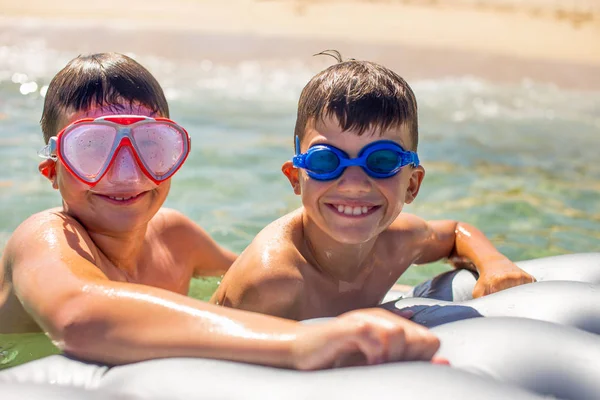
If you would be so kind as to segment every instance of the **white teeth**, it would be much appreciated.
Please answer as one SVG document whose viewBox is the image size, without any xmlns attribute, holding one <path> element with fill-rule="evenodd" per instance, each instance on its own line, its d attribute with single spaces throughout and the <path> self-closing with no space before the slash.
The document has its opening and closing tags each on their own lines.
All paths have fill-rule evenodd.
<svg viewBox="0 0 600 400">
<path fill-rule="evenodd" d="M 136 196 L 125 197 L 127 198 L 119 197 L 115 197 L 109 196 L 109 198 L 114 200 L 121 201 L 128 200 L 134 197 Z"/>
<path fill-rule="evenodd" d="M 371 209 L 373 207 L 365 206 L 358 206 L 356 207 L 340 205 L 333 205 L 334 209 L 335 207 L 339 213 L 342 213 L 346 215 L 352 215 L 357 216 L 359 215 L 368 213 Z"/>
</svg>

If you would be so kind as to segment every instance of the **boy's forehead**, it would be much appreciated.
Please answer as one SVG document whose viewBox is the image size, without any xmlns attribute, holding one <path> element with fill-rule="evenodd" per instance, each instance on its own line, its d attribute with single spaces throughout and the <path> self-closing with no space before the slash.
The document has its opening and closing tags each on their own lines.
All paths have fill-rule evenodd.
<svg viewBox="0 0 600 400">
<path fill-rule="evenodd" d="M 398 126 L 393 126 L 385 130 L 382 130 L 376 127 L 371 127 L 365 130 L 359 135 L 358 131 L 352 129 L 344 131 L 335 117 L 326 117 L 318 121 L 313 120 L 307 123 L 304 136 L 302 140 L 302 147 L 307 148 L 318 143 L 327 143 L 342 149 L 353 143 L 362 144 L 367 144 L 374 141 L 383 140 L 391 140 L 397 142 L 404 148 L 410 148 L 411 144 L 411 137 L 409 128 L 406 123 Z"/>
</svg>

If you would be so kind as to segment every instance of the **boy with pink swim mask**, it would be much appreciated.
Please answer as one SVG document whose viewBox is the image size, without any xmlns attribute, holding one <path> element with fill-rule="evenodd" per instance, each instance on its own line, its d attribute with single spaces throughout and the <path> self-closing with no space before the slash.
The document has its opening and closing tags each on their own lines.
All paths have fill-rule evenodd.
<svg viewBox="0 0 600 400">
<path fill-rule="evenodd" d="M 185 129 L 169 119 L 169 109 L 161 87 L 146 69 L 128 57 L 113 52 L 76 57 L 54 77 L 48 88 L 41 123 L 46 145 L 40 152 L 39 170 L 62 195 L 62 207 L 46 210 L 30 217 L 13 232 L 0 261 L 0 333 L 45 332 L 62 351 L 78 358 L 110 364 L 120 364 L 162 357 L 198 357 L 217 358 L 297 369 L 316 369 L 360 363 L 372 364 L 402 360 L 432 360 L 440 342 L 426 329 L 384 310 L 376 309 L 349 312 L 322 325 L 303 325 L 289 320 L 216 306 L 186 296 L 193 276 L 213 276 L 225 273 L 237 256 L 218 245 L 201 227 L 177 211 L 161 208 L 169 192 L 172 177 L 185 161 L 190 149 L 190 139 Z"/>
</svg>

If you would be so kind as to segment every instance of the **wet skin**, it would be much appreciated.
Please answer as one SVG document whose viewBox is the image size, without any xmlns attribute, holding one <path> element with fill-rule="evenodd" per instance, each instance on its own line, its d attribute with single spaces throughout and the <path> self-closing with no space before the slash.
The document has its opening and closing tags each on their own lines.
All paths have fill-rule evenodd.
<svg viewBox="0 0 600 400">
<path fill-rule="evenodd" d="M 427 330 L 407 320 L 380 309 L 355 311 L 320 325 L 303 325 L 287 320 L 215 306 L 185 296 L 193 275 L 217 275 L 223 273 L 235 259 L 235 255 L 217 245 L 200 227 L 178 212 L 161 208 L 170 186 L 170 180 L 155 186 L 146 180 L 128 151 L 122 150 L 106 176 L 93 189 L 75 179 L 61 164 L 47 160 L 40 163 L 39 170 L 63 196 L 63 207 L 44 211 L 30 217 L 13 232 L 0 261 L 0 333 L 14 333 L 44 331 L 63 352 L 82 359 L 109 364 L 120 364 L 164 357 L 206 357 L 309 370 L 359 364 L 376 364 L 390 361 L 419 360 L 446 361 L 433 358 L 439 346 L 439 340 Z M 81 117 L 114 114 L 115 105 L 107 109 L 94 109 L 84 114 L 66 114 L 60 126 L 65 126 Z M 151 114 L 143 109 L 128 110 L 126 105 L 118 105 L 118 114 Z"/>
<path fill-rule="evenodd" d="M 80 257 L 95 267 L 85 270 L 73 269 L 71 279 L 86 278 L 143 284 L 187 296 L 192 276 L 217 276 L 224 273 L 235 258 L 234 254 L 216 244 L 203 229 L 177 211 L 161 208 L 170 189 L 170 179 L 157 185 L 145 177 L 128 146 L 119 150 L 112 165 L 100 182 L 92 187 L 83 183 L 70 173 L 60 161 L 45 160 L 40 165 L 40 170 L 60 192 L 63 200 L 63 207 L 47 210 L 30 217 L 18 230 L 32 235 L 32 240 L 27 241 L 27 251 L 53 252 L 52 257 L 64 261 Z M 4 279 L 0 294 L 0 333 L 39 332 L 40 326 L 23 307 L 9 279 Z M 59 125 L 64 127 L 81 118 L 117 114 L 129 114 L 153 116 L 151 110 L 136 106 L 122 106 L 116 111 L 115 107 L 95 108 L 85 113 L 66 113 Z M 21 249 L 14 249 L 14 239 L 6 246 L 3 270 L 11 271 Z M 59 277 L 49 276 L 31 283 L 34 291 L 37 285 L 60 286 Z"/>
<path fill-rule="evenodd" d="M 302 196 L 302 207 L 267 226 L 233 264 L 211 301 L 226 306 L 300 320 L 308 318 L 339 315 L 350 310 L 377 306 L 409 265 L 427 263 L 451 257 L 465 258 L 473 262 L 461 264 L 478 270 L 481 275 L 473 294 L 479 296 L 520 284 L 531 283 L 533 279 L 496 250 L 480 231 L 470 225 L 455 221 L 426 221 L 413 215 L 402 213 L 403 206 L 416 198 L 425 173 L 422 167 L 404 166 L 397 175 L 386 179 L 371 178 L 359 167 L 348 167 L 337 180 L 319 181 L 309 178 L 304 171 L 295 169 L 288 160 L 281 169 L 289 180 L 295 193 Z M 378 140 L 391 140 L 411 150 L 410 134 L 404 126 L 380 132 L 368 130 L 361 135 L 351 131 L 343 132 L 335 119 L 327 118 L 317 123 L 309 123 L 301 145 L 301 153 L 316 144 L 327 143 L 344 151 L 351 157 L 356 157 L 362 148 Z"/>
</svg>

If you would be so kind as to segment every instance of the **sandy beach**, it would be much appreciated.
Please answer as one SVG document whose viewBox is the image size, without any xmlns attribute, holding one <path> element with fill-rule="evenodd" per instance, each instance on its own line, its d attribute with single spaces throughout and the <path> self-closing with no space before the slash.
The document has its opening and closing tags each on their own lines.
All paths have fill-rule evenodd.
<svg viewBox="0 0 600 400">
<path fill-rule="evenodd" d="M 348 57 L 369 59 L 387 64 L 409 78 L 423 78 L 447 75 L 474 75 L 500 81 L 517 81 L 527 78 L 577 89 L 600 88 L 600 0 L 561 1 L 549 0 L 518 1 L 514 0 L 462 0 L 454 1 L 432 0 L 393 1 L 341 0 L 170 0 L 107 0 L 97 3 L 72 0 L 0 0 L 0 42 L 10 45 L 31 37 L 43 37 L 47 46 L 73 52 L 109 51 L 147 53 L 176 58 L 237 61 L 249 58 L 306 58 L 323 49 L 336 48 Z"/>
</svg>

